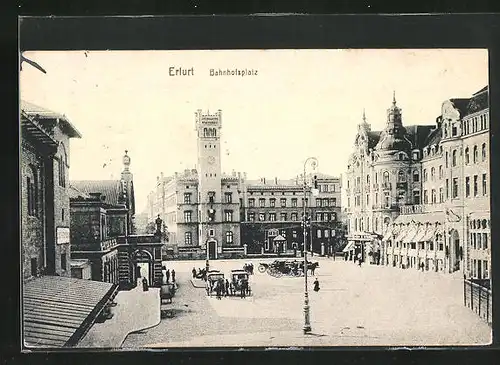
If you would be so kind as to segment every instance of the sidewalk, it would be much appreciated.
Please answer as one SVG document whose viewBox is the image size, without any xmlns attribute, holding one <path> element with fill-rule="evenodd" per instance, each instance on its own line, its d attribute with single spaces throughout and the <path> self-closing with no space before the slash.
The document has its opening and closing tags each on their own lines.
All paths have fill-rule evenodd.
<svg viewBox="0 0 500 365">
<path fill-rule="evenodd" d="M 160 323 L 160 301 L 158 288 L 150 288 L 146 293 L 142 289 L 141 285 L 129 291 L 120 291 L 115 298 L 116 306 L 112 307 L 113 317 L 103 323 L 95 323 L 86 335 L 77 346 L 81 348 L 101 347 L 108 348 L 119 348 L 129 334 L 135 332 L 153 327 Z"/>
<path fill-rule="evenodd" d="M 196 288 L 205 288 L 206 286 L 206 282 L 204 280 L 200 279 L 193 278 L 191 279 L 190 280 L 192 285 Z"/>
</svg>

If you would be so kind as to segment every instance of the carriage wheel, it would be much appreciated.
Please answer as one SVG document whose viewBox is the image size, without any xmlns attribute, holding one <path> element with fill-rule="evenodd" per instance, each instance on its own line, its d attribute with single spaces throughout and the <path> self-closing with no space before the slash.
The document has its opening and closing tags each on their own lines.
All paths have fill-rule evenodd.
<svg viewBox="0 0 500 365">
<path fill-rule="evenodd" d="M 279 271 L 276 271 L 276 277 L 278 278 L 282 277 L 283 273 Z"/>
<path fill-rule="evenodd" d="M 264 273 L 267 269 L 264 265 L 260 264 L 258 267 L 258 271 L 261 273 Z"/>
</svg>

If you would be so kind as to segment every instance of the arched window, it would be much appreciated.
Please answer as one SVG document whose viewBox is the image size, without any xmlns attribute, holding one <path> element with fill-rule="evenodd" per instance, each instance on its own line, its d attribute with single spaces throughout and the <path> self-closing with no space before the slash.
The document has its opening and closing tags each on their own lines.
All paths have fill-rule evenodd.
<svg viewBox="0 0 500 365">
<path fill-rule="evenodd" d="M 413 182 L 419 182 L 419 177 L 420 175 L 418 170 L 414 170 L 413 173 Z"/>
<path fill-rule="evenodd" d="M 353 230 L 358 231 L 358 218 L 355 218 L 355 228 L 354 226 L 355 229 Z"/>
<path fill-rule="evenodd" d="M 466 146 L 464 154 L 465 156 L 465 164 L 469 164 L 470 162 L 469 148 L 467 147 Z"/>
<path fill-rule="evenodd" d="M 483 143 L 482 146 L 482 161 L 485 161 L 486 159 L 486 143 Z"/>
<path fill-rule="evenodd" d="M 185 232 L 185 245 L 191 245 L 192 243 L 192 233 L 190 232 Z"/>
<path fill-rule="evenodd" d="M 431 180 L 434 181 L 435 179 L 435 167 L 432 167 L 431 170 Z"/>
<path fill-rule="evenodd" d="M 207 128 L 203 128 L 203 135 L 204 137 L 208 137 L 208 135 Z"/>
<path fill-rule="evenodd" d="M 226 243 L 229 244 L 233 243 L 233 232 L 229 231 L 227 231 L 226 234 Z"/>
<path fill-rule="evenodd" d="M 64 144 L 60 144 L 61 153 L 59 157 L 58 158 L 58 170 L 59 182 L 59 186 L 65 187 L 66 185 L 66 177 L 67 157 L 66 150 Z"/>
<path fill-rule="evenodd" d="M 447 151 L 445 154 L 445 167 L 448 168 L 449 164 L 449 154 Z"/>
<path fill-rule="evenodd" d="M 384 183 L 388 183 L 389 181 L 389 172 L 387 171 L 386 170 L 383 174 L 383 181 Z"/>
<path fill-rule="evenodd" d="M 476 146 L 474 146 L 473 151 L 473 162 L 476 163 L 478 162 L 478 147 Z"/>
<path fill-rule="evenodd" d="M 398 182 L 405 182 L 406 180 L 406 179 L 405 175 L 403 171 L 399 171 L 398 174 Z"/>
<path fill-rule="evenodd" d="M 370 182 L 370 175 L 367 175 L 366 180 L 366 182 L 369 186 Z"/>
<path fill-rule="evenodd" d="M 455 150 L 453 150 L 452 155 L 452 166 L 455 167 L 457 163 L 457 151 Z"/>
<path fill-rule="evenodd" d="M 214 128 L 212 128 L 212 137 L 216 137 L 217 136 L 216 129 Z"/>
</svg>

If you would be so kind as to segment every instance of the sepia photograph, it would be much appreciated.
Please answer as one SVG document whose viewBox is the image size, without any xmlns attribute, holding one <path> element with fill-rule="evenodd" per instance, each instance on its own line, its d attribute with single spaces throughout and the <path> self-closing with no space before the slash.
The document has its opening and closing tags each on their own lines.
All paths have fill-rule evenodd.
<svg viewBox="0 0 500 365">
<path fill-rule="evenodd" d="M 488 49 L 341 49 L 24 51 L 20 57 L 19 80 L 20 179 L 21 331 L 23 351 L 106 349 L 115 350 L 276 347 L 420 347 L 481 346 L 492 344 L 489 86 Z"/>
</svg>

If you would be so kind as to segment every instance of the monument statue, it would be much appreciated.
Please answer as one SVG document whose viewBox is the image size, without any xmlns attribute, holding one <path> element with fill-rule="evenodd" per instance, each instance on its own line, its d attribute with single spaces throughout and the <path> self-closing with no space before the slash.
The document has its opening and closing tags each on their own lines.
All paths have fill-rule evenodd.
<svg viewBox="0 0 500 365">
<path fill-rule="evenodd" d="M 159 214 L 158 215 L 155 221 L 156 225 L 156 230 L 155 234 L 157 235 L 161 235 L 162 222 L 163 222 Z"/>
</svg>

